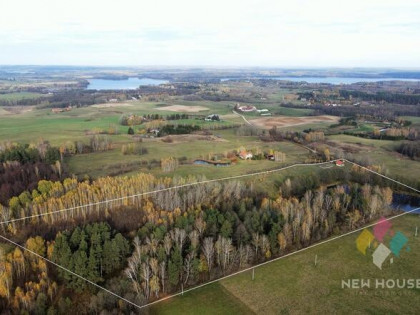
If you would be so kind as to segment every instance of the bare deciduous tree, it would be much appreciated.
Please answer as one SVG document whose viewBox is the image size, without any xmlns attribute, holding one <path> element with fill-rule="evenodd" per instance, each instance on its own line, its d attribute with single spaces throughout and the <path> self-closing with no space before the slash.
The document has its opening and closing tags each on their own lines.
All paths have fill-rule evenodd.
<svg viewBox="0 0 420 315">
<path fill-rule="evenodd" d="M 214 251 L 214 246 L 213 239 L 210 237 L 208 237 L 203 240 L 203 244 L 202 249 L 204 255 L 206 259 L 207 264 L 209 273 L 210 274 L 213 263 Z"/>
</svg>

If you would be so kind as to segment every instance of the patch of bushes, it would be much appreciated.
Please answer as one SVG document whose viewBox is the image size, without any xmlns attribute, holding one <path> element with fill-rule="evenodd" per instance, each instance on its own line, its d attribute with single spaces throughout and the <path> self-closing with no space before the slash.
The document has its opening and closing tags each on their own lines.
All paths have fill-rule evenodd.
<svg viewBox="0 0 420 315">
<path fill-rule="evenodd" d="M 167 135 L 189 134 L 193 132 L 201 130 L 200 126 L 194 125 L 166 125 L 161 128 L 161 129 L 158 134 L 158 137 L 161 137 Z"/>
</svg>

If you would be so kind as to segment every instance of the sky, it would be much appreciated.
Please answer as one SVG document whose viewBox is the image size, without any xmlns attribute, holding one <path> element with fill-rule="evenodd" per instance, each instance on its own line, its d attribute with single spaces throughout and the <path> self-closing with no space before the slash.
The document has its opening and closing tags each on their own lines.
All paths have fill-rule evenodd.
<svg viewBox="0 0 420 315">
<path fill-rule="evenodd" d="M 73 0 L 69 1 L 47 0 L 0 0 L 0 64 L 46 65 L 153 66 L 250 66 L 273 67 L 385 67 L 420 68 L 420 0 L 415 0 L 315 0 L 204 0 Z"/>
</svg>

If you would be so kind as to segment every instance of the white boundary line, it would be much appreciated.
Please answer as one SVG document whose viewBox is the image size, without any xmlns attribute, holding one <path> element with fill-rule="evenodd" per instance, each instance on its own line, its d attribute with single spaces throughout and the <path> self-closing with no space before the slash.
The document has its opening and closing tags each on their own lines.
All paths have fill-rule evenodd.
<svg viewBox="0 0 420 315">
<path fill-rule="evenodd" d="M 16 246 L 22 249 L 27 251 L 37 257 L 43 259 L 48 262 L 63 270 L 64 270 L 81 279 L 84 280 L 98 288 L 99 288 L 116 297 L 136 307 L 140 307 L 140 306 L 126 299 L 107 289 L 106 288 L 99 285 L 90 280 L 85 278 L 66 268 L 54 262 L 23 246 L 7 238 L 0 234 L 0 238 L 11 243 Z"/>
<path fill-rule="evenodd" d="M 255 268 L 257 268 L 282 259 L 304 251 L 320 245 L 322 245 L 328 242 L 336 240 L 373 226 L 377 224 L 376 222 L 360 228 L 346 233 L 326 240 L 320 242 L 284 255 L 262 263 L 258 264 L 236 272 L 208 282 L 202 284 L 192 288 L 187 289 L 182 292 L 177 293 L 152 302 L 145 305 L 141 306 L 141 308 L 149 306 L 168 299 L 174 297 L 181 295 L 188 292 L 205 286 L 216 282 L 221 281 L 244 272 L 249 271 Z M 420 210 L 420 206 L 419 208 L 413 209 L 409 211 L 399 214 L 386 220 L 392 220 L 398 217 Z"/>
<path fill-rule="evenodd" d="M 144 305 L 138 305 L 103 287 L 83 277 L 64 267 L 9 239 L 2 235 L 0 237 L 2 239 L 48 262 L 95 286 L 139 309 L 141 309 L 183 294 L 208 285 L 217 282 L 268 264 L 302 252 L 315 247 L 341 238 L 347 236 L 375 225 L 377 223 L 373 223 L 357 229 L 329 239 L 320 242 L 265 262 L 247 268 L 228 275 L 202 284 L 160 299 Z M 335 162 L 336 160 L 326 162 L 306 164 L 296 164 L 279 169 L 274 170 L 236 176 L 193 183 L 184 185 L 176 186 L 161 190 L 143 193 L 138 195 L 149 194 L 162 191 L 205 183 L 230 179 L 263 174 L 267 174 L 293 167 L 305 165 L 307 166 L 318 165 Z M 419 190 L 362 166 L 356 163 L 343 159 L 348 162 L 380 176 L 402 185 L 417 192 L 420 192 Z M 388 218 L 388 221 L 414 212 L 420 210 L 420 207 Z M 129 195 L 128 197 L 118 198 L 114 200 L 121 200 L 125 198 L 134 197 Z M 64 210 L 71 210 L 73 208 L 63 209 Z M 104 202 L 110 202 L 109 200 Z"/>
<path fill-rule="evenodd" d="M 298 166 L 313 166 L 322 165 L 330 163 L 333 163 L 338 160 L 332 160 L 332 161 L 316 163 L 304 163 L 294 164 L 280 168 L 271 170 L 257 172 L 253 173 L 245 174 L 222 178 L 206 180 L 198 182 L 191 183 L 170 187 L 152 191 L 150 191 L 132 195 L 120 197 L 113 199 L 109 199 L 93 203 L 58 210 L 45 213 L 42 213 L 0 222 L 0 224 L 6 224 L 24 220 L 29 219 L 41 217 L 47 215 L 69 211 L 87 207 L 89 207 L 112 202 L 119 201 L 136 197 L 148 195 L 156 193 L 168 191 L 188 187 L 215 182 L 237 179 L 241 178 L 273 173 L 281 171 Z"/>
<path fill-rule="evenodd" d="M 354 162 L 350 161 L 346 159 L 342 159 L 344 160 L 363 169 L 380 176 L 394 182 L 419 193 L 420 193 L 420 190 L 414 188 L 403 183 L 393 179 L 389 177 L 372 170 L 369 169 Z"/>
<path fill-rule="evenodd" d="M 112 295 L 126 302 L 135 307 L 140 309 L 151 306 L 155 304 L 183 294 L 226 279 L 234 276 L 268 264 L 285 258 L 302 252 L 315 247 L 341 238 L 355 233 L 357 232 L 376 225 L 378 223 L 374 223 L 370 224 L 352 231 L 346 233 L 320 242 L 284 255 L 262 263 L 243 269 L 223 277 L 212 280 L 199 285 L 165 297 L 155 301 L 149 303 L 144 305 L 138 305 L 105 288 L 105 287 L 99 285 L 86 278 L 83 277 L 64 267 L 60 265 L 13 241 L 1 235 L 0 234 L 0 238 L 11 243 L 16 246 L 31 253 L 39 258 L 43 259 L 59 268 L 60 268 L 83 280 L 84 280 L 98 288 L 103 290 Z M 386 219 L 390 221 L 410 213 L 420 210 L 420 207 L 394 216 Z"/>
</svg>

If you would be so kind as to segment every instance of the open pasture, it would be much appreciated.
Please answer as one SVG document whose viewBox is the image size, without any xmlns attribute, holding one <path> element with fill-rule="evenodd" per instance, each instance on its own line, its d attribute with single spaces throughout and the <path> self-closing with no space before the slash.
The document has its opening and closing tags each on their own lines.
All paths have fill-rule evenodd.
<svg viewBox="0 0 420 315">
<path fill-rule="evenodd" d="M 284 117 L 286 116 L 278 117 L 267 117 L 255 119 L 250 120 L 251 123 L 256 126 L 261 128 L 268 129 L 275 127 L 280 128 L 309 124 L 320 123 L 331 124 L 337 122 L 340 118 L 333 116 L 322 115 L 324 116 L 317 116 L 295 117 Z"/>
<path fill-rule="evenodd" d="M 416 289 L 386 289 L 374 287 L 376 279 L 418 279 L 418 261 L 420 257 L 420 237 L 414 237 L 414 228 L 420 224 L 420 215 L 406 215 L 392 221 L 394 230 L 403 232 L 408 238 L 410 251 L 403 250 L 399 258 L 394 258 L 394 264 L 386 263 L 381 270 L 372 263 L 371 251 L 365 256 L 356 249 L 356 239 L 360 233 L 355 233 L 309 249 L 288 257 L 255 269 L 255 279 L 252 280 L 251 271 L 246 272 L 157 304 L 149 308 L 152 314 L 167 314 L 174 309 L 182 309 L 182 314 L 194 314 L 206 306 L 207 314 L 231 314 L 230 309 L 222 310 L 211 307 L 226 303 L 230 305 L 239 303 L 241 313 L 275 314 L 330 313 L 396 313 L 415 314 L 420 306 L 420 291 Z M 342 279 L 370 279 L 371 288 L 356 289 L 342 288 Z M 315 256 L 317 256 L 317 263 L 315 266 Z"/>
<path fill-rule="evenodd" d="M 196 106 L 176 105 L 168 105 L 170 106 L 166 106 L 157 108 L 158 110 L 163 111 L 168 111 L 180 113 L 193 113 L 198 112 L 211 110 L 207 107 L 201 106 Z"/>
<path fill-rule="evenodd" d="M 419 181 L 420 173 L 418 162 L 402 155 L 395 151 L 394 148 L 399 145 L 402 141 L 383 140 L 371 139 L 348 135 L 344 135 L 332 135 L 327 137 L 327 139 L 338 145 L 336 146 L 344 146 L 348 144 L 357 148 L 358 152 L 354 153 L 354 157 L 367 159 L 375 165 L 380 166 L 385 169 L 388 176 L 395 177 L 402 177 L 417 182 Z"/>
</svg>

